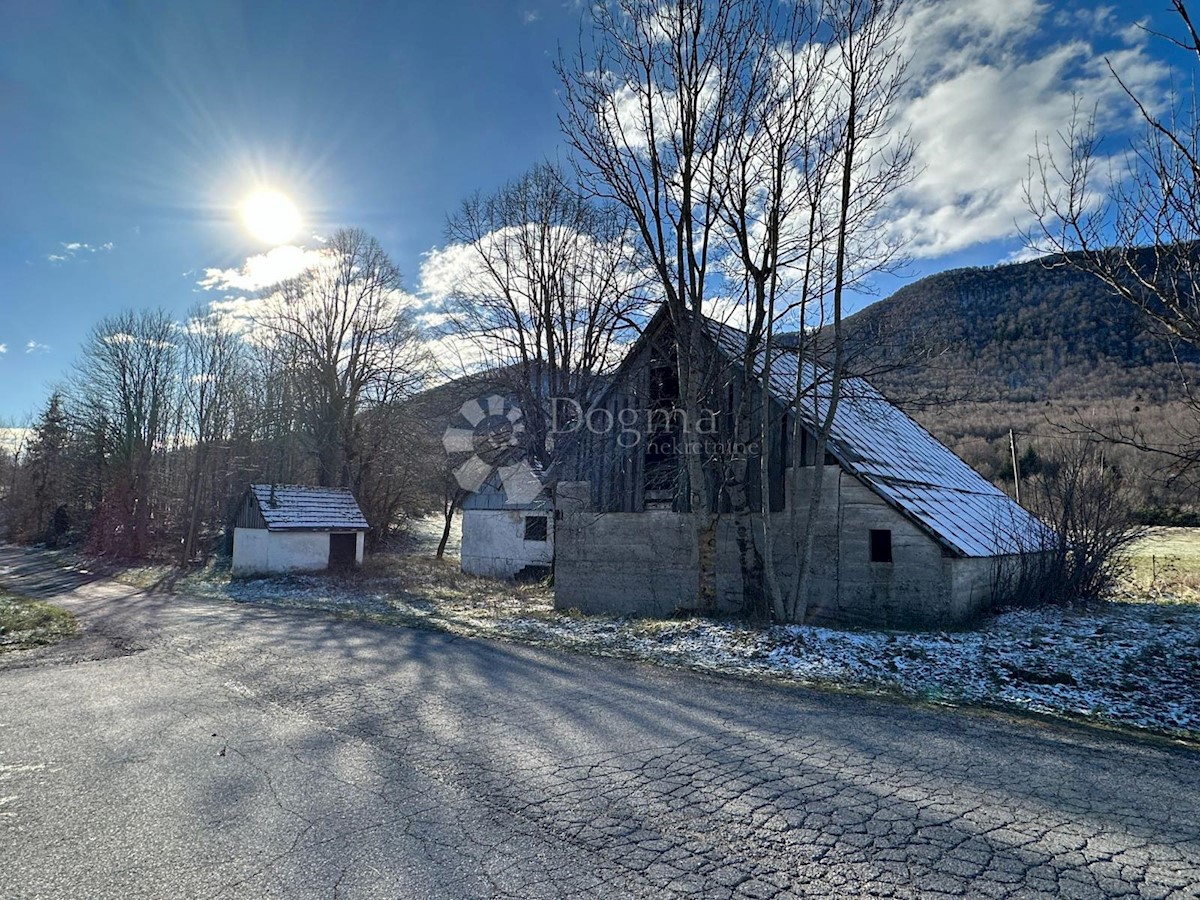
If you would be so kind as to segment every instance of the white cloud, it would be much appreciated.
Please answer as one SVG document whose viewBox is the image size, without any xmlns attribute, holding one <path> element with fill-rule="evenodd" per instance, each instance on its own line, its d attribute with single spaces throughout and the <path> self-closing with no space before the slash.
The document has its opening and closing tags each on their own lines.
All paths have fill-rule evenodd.
<svg viewBox="0 0 1200 900">
<path fill-rule="evenodd" d="M 1023 246 L 1011 252 L 1001 260 L 1001 263 L 1021 263 L 1034 261 L 1048 255 L 1051 251 L 1034 247 Z"/>
<path fill-rule="evenodd" d="M 1137 127 L 1136 112 L 1108 68 L 1106 59 L 1137 94 L 1159 105 L 1169 73 L 1167 65 L 1151 56 L 1148 35 L 1129 21 L 1127 12 L 1109 7 L 1062 6 L 1045 0 L 908 0 L 901 32 L 908 60 L 906 92 L 895 111 L 897 132 L 909 131 L 917 146 L 912 181 L 895 196 L 885 229 L 870 238 L 890 248 L 902 243 L 915 257 L 936 258 L 973 246 L 1015 238 L 1032 220 L 1022 190 L 1038 140 L 1052 138 L 1066 127 L 1078 103 L 1085 115 L 1095 107 L 1100 131 L 1120 136 Z M 642 113 L 643 99 L 631 85 L 615 85 L 604 123 L 636 153 L 648 146 Z M 422 268 L 422 285 L 439 281 L 455 260 L 431 257 Z M 654 97 L 656 118 L 659 104 L 668 105 L 669 95 Z"/>
<path fill-rule="evenodd" d="M 508 271 L 507 288 L 517 303 L 528 303 L 539 287 L 531 282 L 528 273 L 534 265 L 527 249 L 545 239 L 551 249 L 547 251 L 559 259 L 568 260 L 559 276 L 570 280 L 574 296 L 596 296 L 614 278 L 619 279 L 621 288 L 627 292 L 635 281 L 641 280 L 629 265 L 614 273 L 613 247 L 568 226 L 554 226 L 545 237 L 534 224 L 507 226 L 485 234 L 476 245 L 457 243 L 429 250 L 424 255 L 419 274 L 419 293 L 433 310 L 439 309 L 452 297 L 495 296 L 499 274 Z"/>
<path fill-rule="evenodd" d="M 1052 31 L 1049 5 L 1041 0 L 918 0 L 910 8 L 905 27 L 906 45 L 910 52 L 910 96 L 898 114 L 900 124 L 909 128 L 918 144 L 916 178 L 901 194 L 894 227 L 916 257 L 936 257 L 981 243 L 1012 237 L 1031 219 L 1021 192 L 1037 137 L 1053 136 L 1068 124 L 1077 96 L 1088 112 L 1095 103 L 1102 130 L 1120 131 L 1133 124 L 1133 111 L 1104 63 L 1105 54 L 1134 90 L 1146 96 L 1155 96 L 1168 73 L 1164 65 L 1148 56 L 1145 34 L 1138 30 L 1116 30 L 1111 16 L 1097 9 L 1074 17 L 1069 39 L 1047 44 L 1038 42 Z"/>
<path fill-rule="evenodd" d="M 56 263 L 68 261 L 81 254 L 94 254 L 98 252 L 109 252 L 113 250 L 114 242 L 107 242 L 97 245 L 93 245 L 83 242 L 59 242 L 64 252 L 47 254 L 47 260 Z"/>
<path fill-rule="evenodd" d="M 477 252 L 465 244 L 452 244 L 442 248 L 434 248 L 425 253 L 419 272 L 420 288 L 421 293 L 437 303 L 443 302 L 447 298 L 460 289 L 464 282 L 480 278 Z"/>
<path fill-rule="evenodd" d="M 4 343 L 0 343 L 0 355 L 6 354 L 8 351 L 8 346 Z"/>
<path fill-rule="evenodd" d="M 35 340 L 31 340 L 26 343 L 24 351 L 26 354 L 43 353 L 48 353 L 50 350 L 50 346 Z"/>
<path fill-rule="evenodd" d="M 322 255 L 319 250 L 310 250 L 297 246 L 285 245 L 274 248 L 266 253 L 250 257 L 241 267 L 228 269 L 206 268 L 203 277 L 198 283 L 204 290 L 238 291 L 251 292 L 259 291 L 296 276 L 320 262 Z"/>
<path fill-rule="evenodd" d="M 227 269 L 207 268 L 197 284 L 206 291 L 222 291 L 226 295 L 209 303 L 210 320 L 203 322 L 193 320 L 184 326 L 188 330 L 210 327 L 218 327 L 240 335 L 250 344 L 267 345 L 274 339 L 268 322 L 284 309 L 285 300 L 277 287 L 283 282 L 307 272 L 316 270 L 325 273 L 323 277 L 334 278 L 333 257 L 325 247 L 310 249 L 299 246 L 285 245 L 247 259 L 243 266 Z M 392 310 L 418 309 L 425 301 L 407 292 L 397 289 L 382 301 Z M 314 235 L 314 239 L 324 244 L 326 240 Z"/>
<path fill-rule="evenodd" d="M 633 288 L 645 282 L 626 255 L 621 261 L 614 258 L 615 247 L 568 226 L 556 225 L 543 234 L 537 225 L 510 225 L 484 234 L 476 244 L 456 243 L 426 251 L 419 271 L 419 299 L 425 307 L 415 307 L 418 322 L 425 330 L 431 352 L 442 373 L 475 371 L 488 365 L 503 365 L 516 361 L 514 349 L 521 342 L 509 314 L 487 312 L 500 292 L 503 279 L 505 295 L 522 318 L 531 316 L 541 289 L 529 273 L 536 264 L 528 257 L 529 248 L 547 240 L 549 257 L 561 261 L 557 273 L 568 296 L 577 298 L 607 296 L 631 309 Z M 452 324 L 458 312 L 474 307 L 481 309 L 481 321 L 465 333 L 457 333 Z M 579 308 L 566 312 L 555 328 L 582 329 L 588 316 Z M 612 347 L 613 361 L 622 350 Z M 578 344 L 582 347 L 583 335 L 577 331 Z"/>
<path fill-rule="evenodd" d="M 122 332 L 115 332 L 104 336 L 101 341 L 110 345 L 127 345 L 139 343 L 145 346 L 162 349 L 175 346 L 172 342 L 156 340 L 147 338 L 139 338 L 131 334 Z M 183 330 L 182 327 L 176 326 L 176 330 Z"/>
</svg>

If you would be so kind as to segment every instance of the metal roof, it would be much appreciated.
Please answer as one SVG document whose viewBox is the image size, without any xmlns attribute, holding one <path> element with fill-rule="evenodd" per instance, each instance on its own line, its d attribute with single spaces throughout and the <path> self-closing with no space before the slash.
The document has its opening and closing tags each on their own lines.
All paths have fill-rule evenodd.
<svg viewBox="0 0 1200 900">
<path fill-rule="evenodd" d="M 840 465 L 953 551 L 970 558 L 1028 552 L 1044 545 L 1051 532 L 1043 523 L 992 484 L 861 378 L 846 378 L 830 431 L 828 449 Z M 796 383 L 808 388 L 799 404 L 799 415 L 813 431 L 823 422 L 831 403 L 829 373 L 802 359 L 794 349 L 779 348 L 771 353 L 770 390 L 775 398 L 795 409 Z M 745 332 L 707 319 L 706 328 L 726 356 L 738 361 L 745 355 Z M 767 353 L 759 352 L 755 370 L 761 375 Z"/>
<path fill-rule="evenodd" d="M 502 467 L 492 473 L 477 491 L 469 492 L 462 502 L 462 510 L 536 510 L 547 511 L 553 509 L 553 502 L 544 490 L 544 475 L 537 465 L 527 463 L 527 468 L 518 463 L 510 467 Z M 528 481 L 531 476 L 535 481 Z"/>
<path fill-rule="evenodd" d="M 355 498 L 349 489 L 295 485 L 252 484 L 250 488 L 269 530 L 366 530 L 369 526 Z"/>
</svg>

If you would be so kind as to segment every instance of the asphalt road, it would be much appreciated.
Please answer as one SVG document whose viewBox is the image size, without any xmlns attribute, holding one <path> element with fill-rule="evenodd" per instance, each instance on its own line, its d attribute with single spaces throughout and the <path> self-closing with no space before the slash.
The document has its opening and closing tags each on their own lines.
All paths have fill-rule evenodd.
<svg viewBox="0 0 1200 900">
<path fill-rule="evenodd" d="M 1200 754 L 1080 729 L 662 670 L 650 666 L 342 620 L 321 614 L 258 608 L 137 591 L 85 575 L 53 570 L 42 556 L 0 546 L 0 580 L 27 593 L 53 599 L 80 615 L 83 635 L 52 649 L 0 656 L 0 898 L 612 897 L 1031 897 L 1200 897 Z"/>
</svg>

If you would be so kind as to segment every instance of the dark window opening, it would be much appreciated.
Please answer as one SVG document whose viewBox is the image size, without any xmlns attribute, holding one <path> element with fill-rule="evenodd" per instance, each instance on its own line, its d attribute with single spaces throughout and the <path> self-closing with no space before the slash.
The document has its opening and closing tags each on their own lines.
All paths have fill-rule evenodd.
<svg viewBox="0 0 1200 900">
<path fill-rule="evenodd" d="M 871 529 L 870 534 L 870 561 L 877 563 L 889 563 L 893 562 L 892 539 L 892 531 L 885 529 Z"/>
<path fill-rule="evenodd" d="M 679 388 L 678 375 L 675 365 L 670 363 L 653 363 L 649 370 L 649 407 L 656 410 L 663 409 L 672 409 L 677 405 L 679 398 Z"/>
<path fill-rule="evenodd" d="M 647 436 L 644 448 L 643 471 L 644 503 L 649 508 L 658 508 L 670 505 L 673 501 L 678 473 L 678 459 L 676 453 L 676 436 L 668 432 L 656 432 Z"/>
<path fill-rule="evenodd" d="M 544 542 L 548 540 L 548 520 L 547 516 L 526 516 L 525 521 L 524 541 L 529 541 Z"/>
</svg>

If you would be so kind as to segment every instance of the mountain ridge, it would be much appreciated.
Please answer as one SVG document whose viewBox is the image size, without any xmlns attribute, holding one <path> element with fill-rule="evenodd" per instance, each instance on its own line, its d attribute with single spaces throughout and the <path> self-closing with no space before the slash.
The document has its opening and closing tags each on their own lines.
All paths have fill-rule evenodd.
<svg viewBox="0 0 1200 900">
<path fill-rule="evenodd" d="M 1187 441 L 1180 429 L 1197 418 L 1186 402 L 1185 384 L 1200 375 L 1200 349 L 1166 339 L 1143 312 L 1119 297 L 1093 275 L 1065 263 L 1053 265 L 1045 258 L 1021 263 L 952 269 L 921 278 L 845 319 L 844 326 L 851 365 L 988 478 L 1011 491 L 1013 485 L 1008 431 L 1016 431 L 1023 445 L 1046 457 L 1091 426 L 1133 428 L 1152 444 L 1178 450 Z M 1112 458 L 1134 481 L 1145 508 L 1175 508 L 1200 504 L 1198 491 L 1165 482 L 1162 457 L 1127 447 L 1113 447 Z"/>
</svg>

